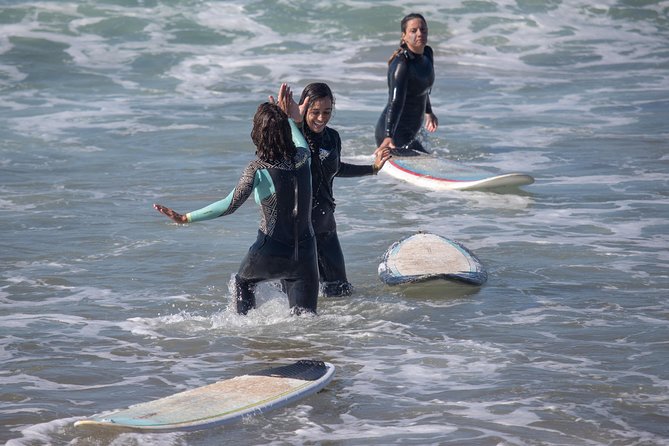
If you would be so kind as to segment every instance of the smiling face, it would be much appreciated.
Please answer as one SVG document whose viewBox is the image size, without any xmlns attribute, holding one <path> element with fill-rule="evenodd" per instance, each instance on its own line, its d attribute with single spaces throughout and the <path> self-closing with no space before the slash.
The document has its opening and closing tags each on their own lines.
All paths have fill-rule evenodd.
<svg viewBox="0 0 669 446">
<path fill-rule="evenodd" d="M 331 118 L 333 106 L 332 105 L 332 101 L 328 96 L 323 98 L 315 99 L 310 102 L 305 118 L 307 126 L 315 133 L 321 133 Z"/>
<path fill-rule="evenodd" d="M 410 20 L 406 23 L 405 30 L 402 34 L 402 39 L 410 51 L 417 54 L 422 54 L 427 44 L 428 36 L 428 29 L 426 23 L 421 18 L 415 18 Z"/>
</svg>

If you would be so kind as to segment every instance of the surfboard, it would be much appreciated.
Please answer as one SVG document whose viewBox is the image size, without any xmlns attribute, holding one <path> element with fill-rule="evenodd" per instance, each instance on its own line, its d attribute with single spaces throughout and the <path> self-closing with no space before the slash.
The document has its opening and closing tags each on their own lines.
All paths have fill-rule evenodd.
<svg viewBox="0 0 669 446">
<path fill-rule="evenodd" d="M 388 285 L 395 285 L 440 280 L 454 281 L 479 286 L 485 283 L 487 279 L 487 273 L 479 259 L 461 243 L 439 235 L 427 232 L 420 232 L 404 238 L 392 244 L 385 253 L 378 268 L 378 273 L 381 280 Z"/>
<path fill-rule="evenodd" d="M 292 364 L 270 368 L 220 381 L 212 384 L 178 393 L 161 399 L 134 405 L 124 409 L 94 416 L 90 418 L 76 421 L 75 427 L 96 427 L 117 428 L 142 431 L 175 431 L 203 429 L 232 423 L 238 421 L 244 417 L 261 413 L 287 405 L 323 389 L 333 378 L 335 369 L 333 365 L 327 362 L 308 360 L 301 360 Z"/>
<path fill-rule="evenodd" d="M 532 176 L 520 173 L 510 173 L 498 174 L 482 169 L 432 155 L 419 155 L 417 156 L 395 156 L 384 164 L 382 171 L 396 178 L 424 188 L 436 190 L 475 190 L 522 186 L 531 184 L 535 181 Z"/>
</svg>

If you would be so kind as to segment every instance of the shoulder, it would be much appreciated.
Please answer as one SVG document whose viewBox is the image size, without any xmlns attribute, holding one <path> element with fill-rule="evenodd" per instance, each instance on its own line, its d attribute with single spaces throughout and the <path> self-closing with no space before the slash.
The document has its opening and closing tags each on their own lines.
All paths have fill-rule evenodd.
<svg viewBox="0 0 669 446">
<path fill-rule="evenodd" d="M 334 136 L 339 137 L 339 135 L 338 131 L 328 126 L 326 126 L 325 129 L 325 131 L 329 134 L 336 135 Z"/>
<path fill-rule="evenodd" d="M 411 54 L 407 49 L 401 48 L 397 53 L 391 61 L 390 65 L 393 66 L 401 65 L 405 65 L 408 64 L 411 59 Z"/>
<path fill-rule="evenodd" d="M 301 147 L 297 147 L 297 149 L 294 160 L 295 162 L 295 167 L 299 169 L 304 165 L 309 163 L 311 158 L 311 151 L 307 148 Z"/>
<path fill-rule="evenodd" d="M 433 54 L 434 56 L 433 50 L 429 45 L 425 47 L 424 51 L 424 55 L 431 59 L 433 59 Z"/>
<path fill-rule="evenodd" d="M 324 131 L 325 132 L 324 137 L 329 139 L 337 143 L 341 141 L 340 135 L 339 135 L 338 131 L 335 130 L 330 127 L 326 127 Z"/>
<path fill-rule="evenodd" d="M 409 54 L 406 50 L 402 50 L 396 55 L 390 63 L 388 69 L 389 75 L 396 79 L 398 78 L 402 78 L 408 71 L 410 63 Z"/>
<path fill-rule="evenodd" d="M 239 180 L 239 184 L 247 183 L 251 184 L 255 181 L 255 177 L 257 176 L 258 172 L 262 170 L 266 167 L 267 163 L 258 158 L 255 158 L 249 162 L 243 170 Z"/>
<path fill-rule="evenodd" d="M 248 171 L 254 171 L 269 167 L 269 163 L 259 158 L 255 158 L 248 163 L 245 170 Z"/>
</svg>

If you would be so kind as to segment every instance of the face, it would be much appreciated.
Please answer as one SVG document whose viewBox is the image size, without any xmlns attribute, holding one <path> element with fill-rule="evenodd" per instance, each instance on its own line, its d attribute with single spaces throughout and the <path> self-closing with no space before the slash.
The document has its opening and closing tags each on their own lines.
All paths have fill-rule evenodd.
<svg viewBox="0 0 669 446">
<path fill-rule="evenodd" d="M 405 32 L 402 33 L 402 40 L 406 43 L 408 48 L 413 52 L 418 54 L 422 54 L 427 43 L 428 37 L 428 28 L 424 21 L 418 18 L 416 18 L 408 21 L 406 25 Z"/>
<path fill-rule="evenodd" d="M 332 115 L 332 102 L 330 98 L 320 98 L 310 102 L 308 110 L 306 114 L 306 123 L 311 130 L 316 133 L 320 133 L 324 130 Z"/>
</svg>

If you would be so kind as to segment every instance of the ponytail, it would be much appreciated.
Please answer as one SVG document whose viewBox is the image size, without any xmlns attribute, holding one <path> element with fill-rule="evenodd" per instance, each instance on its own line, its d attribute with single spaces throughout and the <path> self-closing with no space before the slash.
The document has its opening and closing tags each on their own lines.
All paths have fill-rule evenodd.
<svg viewBox="0 0 669 446">
<path fill-rule="evenodd" d="M 390 65 L 395 58 L 396 57 L 400 54 L 406 50 L 406 45 L 403 40 L 401 40 L 399 46 L 394 52 L 388 60 L 388 65 Z"/>
</svg>

